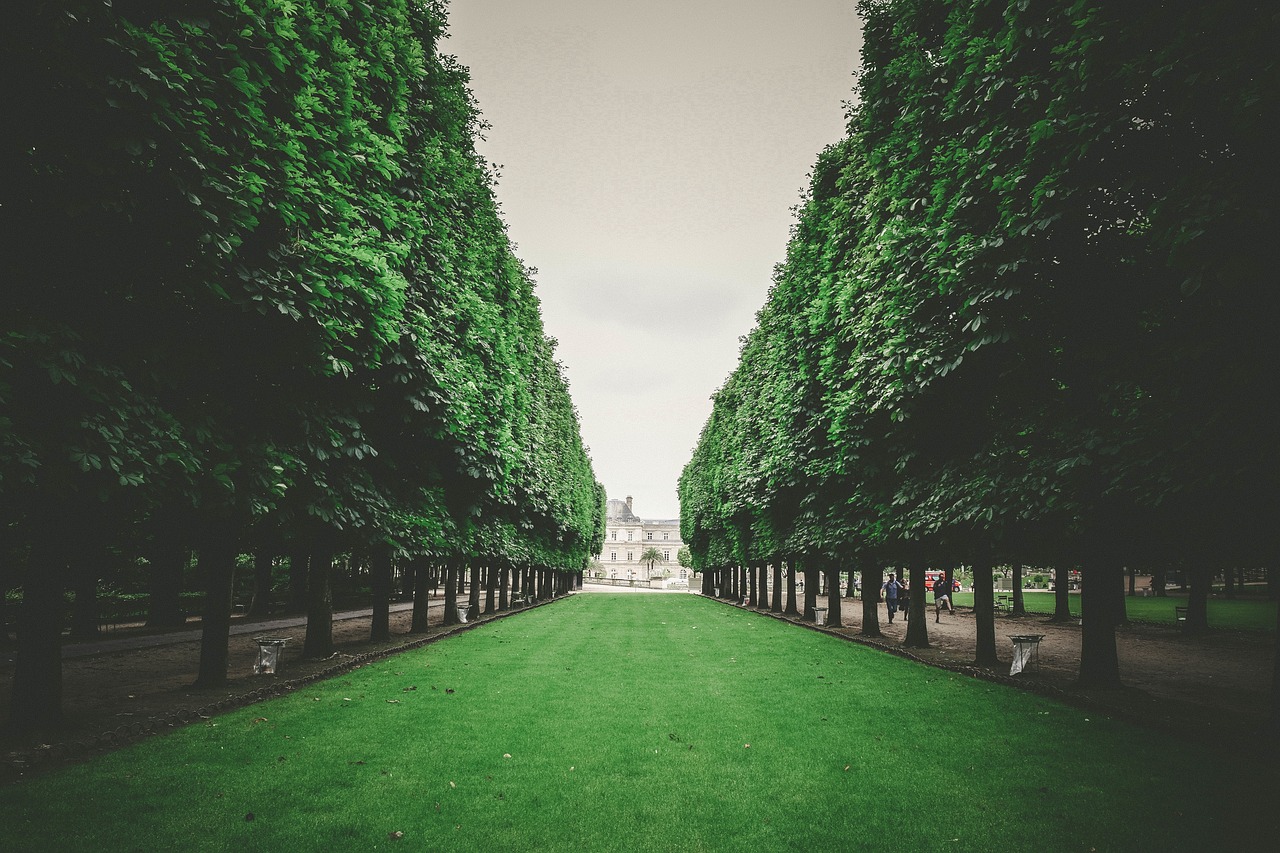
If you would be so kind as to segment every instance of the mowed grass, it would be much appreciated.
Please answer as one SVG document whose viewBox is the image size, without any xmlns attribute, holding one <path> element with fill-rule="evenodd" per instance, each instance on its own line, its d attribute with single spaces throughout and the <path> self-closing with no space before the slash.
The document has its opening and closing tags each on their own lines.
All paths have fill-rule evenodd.
<svg viewBox="0 0 1280 853">
<path fill-rule="evenodd" d="M 1275 632 L 1277 623 L 1276 602 L 1258 598 L 1222 599 L 1214 598 L 1207 602 L 1209 624 L 1210 628 Z M 1175 608 L 1188 604 L 1185 596 L 1161 597 L 1124 596 L 1127 618 L 1139 621 L 1175 625 Z M 1024 605 L 1028 613 L 1052 614 L 1055 609 L 1053 592 L 1030 591 L 1024 593 Z M 956 606 L 973 607 L 973 593 L 957 593 L 955 599 Z M 1069 595 L 1069 606 L 1075 617 L 1080 615 L 1080 594 L 1074 592 Z M 928 597 L 929 607 L 933 605 L 931 592 Z M 1013 593 L 1001 592 L 1005 596 Z"/>
<path fill-rule="evenodd" d="M 1203 749 L 1023 692 L 961 677 L 696 596 L 586 594 L 502 620 L 271 702 L 224 715 L 82 765 L 0 791 L 1 850 L 196 850 L 841 850 L 1050 851 L 1268 849 L 1274 827 L 1274 771 L 1241 756 Z"/>
</svg>

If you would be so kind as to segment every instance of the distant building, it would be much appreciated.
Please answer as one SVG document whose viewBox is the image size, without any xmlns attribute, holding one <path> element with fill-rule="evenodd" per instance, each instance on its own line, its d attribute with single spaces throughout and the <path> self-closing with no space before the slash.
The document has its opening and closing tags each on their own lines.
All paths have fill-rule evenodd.
<svg viewBox="0 0 1280 853">
<path fill-rule="evenodd" d="M 678 564 L 678 550 L 685 545 L 680 539 L 680 519 L 641 519 L 634 513 L 632 496 L 628 496 L 625 501 L 613 499 L 607 501 L 606 530 L 603 550 L 598 557 L 597 577 L 647 582 L 664 581 L 669 585 L 688 581 L 690 571 Z M 664 559 L 653 564 L 652 577 L 648 563 L 641 560 L 641 555 L 651 547 L 662 553 Z"/>
</svg>

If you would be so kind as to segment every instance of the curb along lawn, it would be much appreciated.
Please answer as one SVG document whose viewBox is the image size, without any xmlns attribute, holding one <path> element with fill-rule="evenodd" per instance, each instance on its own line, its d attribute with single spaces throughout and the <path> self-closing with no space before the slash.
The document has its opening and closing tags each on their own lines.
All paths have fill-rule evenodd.
<svg viewBox="0 0 1280 853">
<path fill-rule="evenodd" d="M 1204 750 L 1039 697 L 954 675 L 696 596 L 583 594 L 484 626 L 269 702 L 227 714 L 62 772 L 0 790 L 5 849 L 22 850 L 570 850 L 902 849 L 907 850 L 1135 850 L 1262 849 L 1270 840 L 1275 775 L 1262 785 L 1241 758 Z"/>
<path fill-rule="evenodd" d="M 1240 598 L 1236 599 L 1212 598 L 1207 603 L 1209 626 L 1215 629 L 1260 631 L 1273 633 L 1276 629 L 1276 602 L 1257 598 Z M 1188 605 L 1186 596 L 1153 597 L 1124 596 L 1127 618 L 1156 624 L 1175 625 L 1175 608 Z M 1028 613 L 1053 614 L 1056 607 L 1052 592 L 1029 591 L 1024 594 L 1024 606 Z M 954 595 L 955 606 L 973 607 L 973 593 L 960 592 Z M 1080 594 L 1073 591 L 1069 597 L 1070 610 L 1077 618 L 1080 614 Z M 927 597 L 928 607 L 933 607 L 933 596 L 931 591 Z M 999 595 L 1012 595 L 1001 590 Z"/>
</svg>

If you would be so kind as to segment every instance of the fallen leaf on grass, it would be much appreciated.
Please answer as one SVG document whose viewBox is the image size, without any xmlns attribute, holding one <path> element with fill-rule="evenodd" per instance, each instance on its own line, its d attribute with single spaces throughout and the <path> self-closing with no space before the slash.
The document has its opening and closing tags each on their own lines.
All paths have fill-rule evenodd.
<svg viewBox="0 0 1280 853">
<path fill-rule="evenodd" d="M 258 717 L 253 720 L 252 723 L 255 724 L 268 721 L 268 718 L 262 717 Z"/>
<path fill-rule="evenodd" d="M 388 833 L 388 838 L 391 840 L 397 840 L 402 839 L 404 835 L 404 831 L 395 831 Z"/>
<path fill-rule="evenodd" d="M 255 815 L 251 811 L 245 815 L 244 820 L 247 822 L 251 822 L 255 820 Z"/>
<path fill-rule="evenodd" d="M 847 772 L 848 771 L 850 770 L 851 765 L 845 765 L 843 769 Z"/>
<path fill-rule="evenodd" d="M 389 699 L 385 701 L 389 704 L 399 704 L 401 700 L 395 699 Z"/>
<path fill-rule="evenodd" d="M 449 783 L 450 788 L 456 788 L 456 786 L 455 782 L 451 781 Z"/>
<path fill-rule="evenodd" d="M 416 691 L 417 689 L 416 684 L 415 686 L 411 686 L 403 688 L 401 692 L 407 692 Z"/>
<path fill-rule="evenodd" d="M 453 694 L 455 693 L 454 689 L 450 688 L 446 688 L 445 692 L 447 693 L 445 694 Z"/>
<path fill-rule="evenodd" d="M 509 753 L 504 753 L 503 756 L 504 759 L 509 759 L 513 756 Z"/>
</svg>

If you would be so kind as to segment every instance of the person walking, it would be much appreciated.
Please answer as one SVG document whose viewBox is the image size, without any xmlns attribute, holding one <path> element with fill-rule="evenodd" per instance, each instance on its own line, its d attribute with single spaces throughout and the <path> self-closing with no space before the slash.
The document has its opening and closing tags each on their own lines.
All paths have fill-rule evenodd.
<svg viewBox="0 0 1280 853">
<path fill-rule="evenodd" d="M 887 582 L 882 586 L 883 596 L 887 604 L 888 616 L 888 622 L 892 624 L 896 610 L 897 612 L 899 595 L 901 586 L 898 582 L 894 573 L 889 573 Z"/>
<path fill-rule="evenodd" d="M 947 581 L 945 574 L 938 576 L 934 583 L 933 588 L 935 603 L 935 623 L 940 622 L 940 614 L 945 607 L 954 617 L 954 607 L 952 603 L 951 586 Z"/>
</svg>

